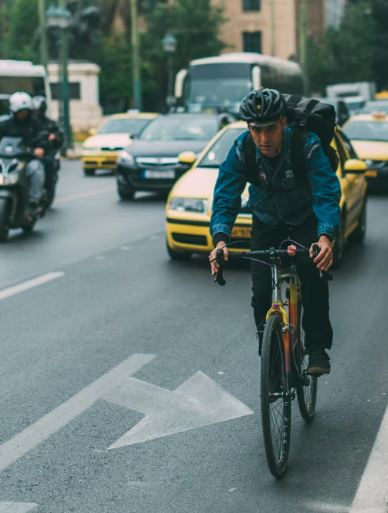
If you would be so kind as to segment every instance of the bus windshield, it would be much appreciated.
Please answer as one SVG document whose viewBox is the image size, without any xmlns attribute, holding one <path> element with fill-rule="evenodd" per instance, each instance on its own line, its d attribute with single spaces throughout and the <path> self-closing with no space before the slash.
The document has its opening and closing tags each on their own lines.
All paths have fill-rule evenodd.
<svg viewBox="0 0 388 513">
<path fill-rule="evenodd" d="M 252 89 L 251 70 L 250 65 L 245 63 L 217 63 L 210 65 L 195 65 L 190 68 L 190 80 L 188 86 L 187 102 L 186 103 L 189 111 L 198 111 L 206 107 L 218 107 L 233 111 L 237 111 L 241 99 Z"/>
<path fill-rule="evenodd" d="M 44 77 L 18 76 L 0 76 L 0 95 L 10 95 L 17 91 L 21 91 L 26 92 L 32 95 L 46 95 Z"/>
</svg>

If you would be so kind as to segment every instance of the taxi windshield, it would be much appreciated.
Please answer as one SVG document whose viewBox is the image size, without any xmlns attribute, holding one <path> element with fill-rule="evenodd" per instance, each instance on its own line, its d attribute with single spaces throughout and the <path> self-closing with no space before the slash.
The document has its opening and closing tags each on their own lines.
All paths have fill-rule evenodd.
<svg viewBox="0 0 388 513">
<path fill-rule="evenodd" d="M 351 121 L 347 123 L 343 129 L 349 139 L 353 140 L 357 140 L 380 141 L 388 142 L 388 121 L 375 121 L 371 120 L 369 121 Z"/>
<path fill-rule="evenodd" d="M 98 133 L 101 134 L 124 133 L 134 135 L 138 135 L 143 128 L 150 122 L 150 119 L 113 119 L 106 122 L 101 128 Z"/>
<path fill-rule="evenodd" d="M 247 128 L 238 128 L 232 129 L 232 128 L 226 130 L 215 142 L 208 150 L 203 157 L 199 162 L 197 166 L 199 168 L 207 168 L 211 167 L 218 168 L 221 164 L 226 158 L 236 138 L 238 138 Z"/>
</svg>

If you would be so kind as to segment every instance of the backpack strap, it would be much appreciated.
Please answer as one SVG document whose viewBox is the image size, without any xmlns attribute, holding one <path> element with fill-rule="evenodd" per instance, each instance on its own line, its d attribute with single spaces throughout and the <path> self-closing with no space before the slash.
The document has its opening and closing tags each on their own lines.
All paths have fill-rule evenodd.
<svg viewBox="0 0 388 513">
<path fill-rule="evenodd" d="M 243 147 L 244 161 L 246 173 L 247 181 L 250 183 L 257 184 L 258 182 L 257 174 L 258 174 L 256 163 L 256 147 L 253 141 L 252 137 L 249 132 L 243 141 Z"/>
<path fill-rule="evenodd" d="M 308 171 L 304 156 L 304 150 L 305 146 L 309 133 L 307 129 L 299 127 L 298 125 L 293 126 L 291 141 L 291 159 L 292 167 L 296 177 L 297 182 L 300 184 L 305 184 L 307 180 L 307 175 Z"/>
</svg>

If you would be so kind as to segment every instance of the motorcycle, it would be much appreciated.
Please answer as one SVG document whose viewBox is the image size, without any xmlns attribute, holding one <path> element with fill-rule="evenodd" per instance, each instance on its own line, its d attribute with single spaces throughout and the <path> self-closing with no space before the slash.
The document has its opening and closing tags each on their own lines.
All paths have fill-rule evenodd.
<svg viewBox="0 0 388 513">
<path fill-rule="evenodd" d="M 39 217 L 43 217 L 47 209 L 47 192 L 45 189 L 38 207 L 38 215 L 31 216 L 30 205 L 29 190 L 29 179 L 26 172 L 27 165 L 32 153 L 31 150 L 24 145 L 22 138 L 14 137 L 3 137 L 0 142 L 0 242 L 6 242 L 10 228 L 21 228 L 24 233 L 31 233 Z"/>
</svg>

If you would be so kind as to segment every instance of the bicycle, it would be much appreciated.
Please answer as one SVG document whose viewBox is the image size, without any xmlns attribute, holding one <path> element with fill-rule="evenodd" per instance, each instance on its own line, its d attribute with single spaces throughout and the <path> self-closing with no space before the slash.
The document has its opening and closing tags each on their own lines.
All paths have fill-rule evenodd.
<svg viewBox="0 0 388 513">
<path fill-rule="evenodd" d="M 290 249 L 270 249 L 242 253 L 242 258 L 261 262 L 271 266 L 272 278 L 272 303 L 267 313 L 260 353 L 261 359 L 260 393 L 262 426 L 267 462 L 271 473 L 277 478 L 281 478 L 287 470 L 291 436 L 291 402 L 297 397 L 300 412 L 303 419 L 308 423 L 314 419 L 317 395 L 317 377 L 307 374 L 308 356 L 304 344 L 304 332 L 302 326 L 303 311 L 301 297 L 301 283 L 296 271 L 296 255 L 309 254 L 309 249 L 300 246 L 291 254 Z M 223 277 L 223 249 L 218 249 L 216 259 L 219 269 L 214 281 L 221 285 L 226 283 Z M 333 276 L 328 272 L 321 272 L 321 278 L 331 280 Z M 313 245 L 314 257 L 319 253 L 319 246 Z M 261 260 L 265 257 L 269 262 Z"/>
</svg>

